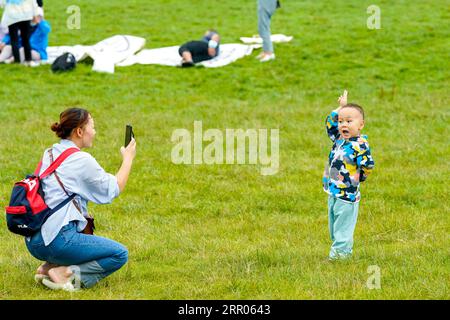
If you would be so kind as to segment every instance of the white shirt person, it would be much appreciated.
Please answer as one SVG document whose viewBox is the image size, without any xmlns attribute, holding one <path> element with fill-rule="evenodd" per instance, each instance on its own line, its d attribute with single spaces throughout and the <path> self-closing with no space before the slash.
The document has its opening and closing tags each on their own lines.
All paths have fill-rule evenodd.
<svg viewBox="0 0 450 320">
<path fill-rule="evenodd" d="M 55 172 L 41 181 L 45 196 L 45 202 L 51 208 L 56 206 L 73 193 L 77 195 L 73 200 L 50 216 L 43 225 L 41 229 L 31 237 L 26 238 L 26 245 L 30 253 L 36 258 L 45 262 L 37 269 L 35 280 L 51 289 L 59 289 L 70 291 L 91 287 L 101 280 L 122 267 L 128 260 L 128 251 L 125 246 L 113 240 L 98 236 L 81 232 L 86 225 L 87 205 L 89 201 L 101 204 L 109 203 L 124 190 L 136 152 L 136 143 L 133 138 L 126 148 L 121 146 L 122 164 L 116 175 L 108 174 L 89 153 L 77 151 L 66 158 Z M 60 122 L 53 124 L 51 128 L 62 140 L 51 148 L 51 156 L 48 148 L 45 152 L 42 161 L 41 172 L 47 168 L 52 160 L 56 159 L 63 151 L 69 148 L 76 148 L 81 149 L 92 147 L 96 133 L 93 118 L 87 110 L 79 108 L 70 108 L 60 114 Z"/>
</svg>

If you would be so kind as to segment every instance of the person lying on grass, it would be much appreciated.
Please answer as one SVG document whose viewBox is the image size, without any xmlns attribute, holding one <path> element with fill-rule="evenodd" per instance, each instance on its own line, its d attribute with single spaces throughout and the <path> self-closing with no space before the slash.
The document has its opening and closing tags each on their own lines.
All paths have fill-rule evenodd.
<svg viewBox="0 0 450 320">
<path fill-rule="evenodd" d="M 211 59 L 215 57 L 219 54 L 219 49 L 220 37 L 216 30 L 207 30 L 204 35 L 202 39 L 197 41 L 191 41 L 184 44 L 179 48 L 179 54 L 182 58 L 182 67 L 190 67 L 195 65 L 195 63 Z"/>
</svg>

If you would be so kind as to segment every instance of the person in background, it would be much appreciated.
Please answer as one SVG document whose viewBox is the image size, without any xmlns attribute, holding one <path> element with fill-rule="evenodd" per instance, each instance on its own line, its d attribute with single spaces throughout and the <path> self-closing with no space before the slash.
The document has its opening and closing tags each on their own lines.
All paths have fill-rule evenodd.
<svg viewBox="0 0 450 320">
<path fill-rule="evenodd" d="M 47 54 L 46 50 L 48 45 L 48 35 L 51 30 L 50 24 L 47 21 L 43 20 L 44 14 L 42 7 L 38 7 L 36 16 L 33 19 L 31 23 L 32 31 L 30 38 L 32 61 L 36 63 L 31 66 L 35 66 L 39 65 L 39 62 L 48 60 Z M 14 59 L 12 52 L 12 47 L 10 44 L 10 39 L 9 35 L 6 35 L 0 44 L 0 48 L 2 51 L 0 54 L 0 63 L 12 63 Z M 25 60 L 24 49 L 21 45 L 21 38 L 19 39 L 20 53 L 20 59 L 22 63 Z"/>
<path fill-rule="evenodd" d="M 0 24 L 0 39 L 3 39 L 5 35 L 6 36 L 8 34 L 8 30 L 7 26 L 4 26 L 1 22 Z M 1 52 L 1 47 L 0 50 Z"/>
<path fill-rule="evenodd" d="M 211 59 L 215 57 L 219 54 L 220 36 L 216 30 L 207 30 L 201 40 L 193 41 L 188 42 L 180 46 L 179 50 L 179 54 L 182 58 L 182 67 L 190 67 L 195 65 L 195 63 Z"/>
<path fill-rule="evenodd" d="M 5 8 L 3 13 L 2 22 L 8 26 L 14 60 L 16 63 L 20 63 L 20 52 L 19 31 L 22 41 L 22 45 L 24 49 L 25 60 L 23 65 L 30 66 L 35 66 L 36 64 L 33 60 L 32 62 L 30 39 L 31 31 L 31 21 L 36 14 L 38 6 L 36 0 L 0 0 L 0 5 Z"/>
<path fill-rule="evenodd" d="M 275 0 L 258 0 L 257 6 L 258 24 L 258 32 L 263 41 L 263 52 L 256 57 L 261 61 L 259 62 L 266 62 L 275 59 L 275 55 L 272 41 L 271 40 L 271 36 L 270 25 L 272 16 L 280 5 L 279 1 Z"/>
</svg>

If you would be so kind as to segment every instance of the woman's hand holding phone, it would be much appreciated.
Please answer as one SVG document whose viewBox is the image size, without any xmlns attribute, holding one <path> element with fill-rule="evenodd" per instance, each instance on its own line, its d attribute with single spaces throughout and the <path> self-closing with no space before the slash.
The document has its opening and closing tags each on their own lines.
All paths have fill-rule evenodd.
<svg viewBox="0 0 450 320">
<path fill-rule="evenodd" d="M 120 150 L 121 153 L 124 161 L 131 161 L 135 158 L 136 152 L 136 142 L 134 138 L 134 136 L 126 148 L 122 146 Z"/>
</svg>

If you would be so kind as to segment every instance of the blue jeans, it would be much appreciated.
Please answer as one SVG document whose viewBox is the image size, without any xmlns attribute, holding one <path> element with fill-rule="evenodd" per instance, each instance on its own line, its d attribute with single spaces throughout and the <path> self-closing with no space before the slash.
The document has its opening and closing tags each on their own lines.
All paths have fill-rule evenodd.
<svg viewBox="0 0 450 320">
<path fill-rule="evenodd" d="M 272 15 L 276 12 L 277 0 L 258 0 L 257 8 L 258 18 L 258 32 L 263 41 L 263 50 L 267 52 L 274 52 L 273 45 L 271 38 L 270 24 Z"/>
<path fill-rule="evenodd" d="M 40 231 L 31 237 L 30 241 L 25 240 L 29 252 L 36 258 L 43 261 L 64 266 L 69 266 L 76 276 L 78 275 L 82 286 L 86 288 L 91 287 L 101 280 L 122 267 L 128 261 L 128 250 L 122 244 L 106 238 L 93 235 L 87 235 L 82 233 L 78 233 L 76 229 L 77 224 L 73 221 L 62 228 L 54 240 L 47 246 L 45 246 Z"/>
<path fill-rule="evenodd" d="M 353 244 L 353 236 L 357 220 L 359 206 L 359 202 L 353 203 L 348 203 L 330 195 L 328 199 L 329 228 L 332 244 L 329 255 L 330 260 L 331 259 L 349 258 L 352 254 Z"/>
</svg>

